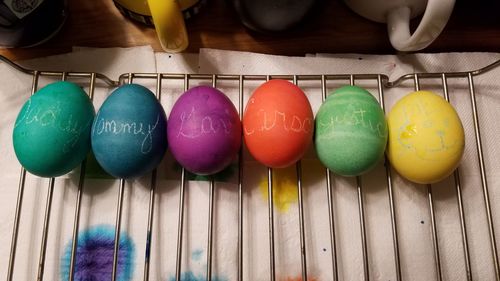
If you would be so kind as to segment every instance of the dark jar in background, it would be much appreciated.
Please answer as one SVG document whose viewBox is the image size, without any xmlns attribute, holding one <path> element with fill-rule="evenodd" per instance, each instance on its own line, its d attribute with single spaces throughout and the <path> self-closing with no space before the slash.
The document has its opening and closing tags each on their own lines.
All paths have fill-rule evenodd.
<svg viewBox="0 0 500 281">
<path fill-rule="evenodd" d="M 42 43 L 49 39 L 59 31 L 63 25 L 67 17 L 66 8 L 66 0 L 5 0 L 0 3 L 0 47 L 31 47 Z"/>
</svg>

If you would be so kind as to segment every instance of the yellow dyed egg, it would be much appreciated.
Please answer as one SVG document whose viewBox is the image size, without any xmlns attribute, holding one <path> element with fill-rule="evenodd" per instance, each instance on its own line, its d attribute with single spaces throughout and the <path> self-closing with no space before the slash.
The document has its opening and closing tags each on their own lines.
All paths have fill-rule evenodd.
<svg viewBox="0 0 500 281">
<path fill-rule="evenodd" d="M 465 141 L 464 136 L 464 129 L 457 113 L 451 105 L 439 95 L 429 91 L 418 91 L 409 94 L 396 103 L 388 115 L 389 138 L 387 152 L 388 159 L 398 173 L 409 180 L 417 183 L 426 184 L 438 182 L 450 175 L 459 164 L 464 150 Z"/>
</svg>

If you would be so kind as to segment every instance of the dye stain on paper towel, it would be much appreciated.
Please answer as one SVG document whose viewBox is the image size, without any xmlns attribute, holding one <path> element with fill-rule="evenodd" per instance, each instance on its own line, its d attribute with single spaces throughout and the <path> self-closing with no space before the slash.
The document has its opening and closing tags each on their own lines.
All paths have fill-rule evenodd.
<svg viewBox="0 0 500 281">
<path fill-rule="evenodd" d="M 291 166 L 286 168 L 280 169 L 273 169 L 273 202 L 278 211 L 284 213 L 288 212 L 290 205 L 294 203 L 298 202 L 297 178 L 296 174 L 296 170 L 295 166 Z M 262 177 L 259 183 L 259 188 L 261 192 L 263 198 L 266 202 L 268 198 L 268 180 L 267 175 Z"/>
<path fill-rule="evenodd" d="M 301 276 L 293 277 L 289 277 L 291 276 L 279 279 L 281 281 L 303 281 L 303 279 Z M 307 281 L 317 281 L 317 279 L 313 277 L 309 277 L 308 276 Z"/>
<path fill-rule="evenodd" d="M 201 249 L 195 249 L 197 250 L 192 251 L 191 257 L 193 261 L 200 261 L 202 257 L 203 254 L 203 250 Z"/>
<path fill-rule="evenodd" d="M 111 280 L 113 263 L 114 243 L 115 230 L 113 226 L 109 225 L 98 225 L 82 231 L 78 235 L 78 242 L 75 262 L 74 277 L 74 281 L 85 281 L 89 280 L 96 281 L 106 281 Z M 122 232 L 120 235 L 117 269 L 117 281 L 126 281 L 131 280 L 133 272 L 133 268 L 135 256 L 134 243 L 127 233 Z M 69 273 L 71 260 L 72 240 L 67 243 L 61 262 L 61 280 L 69 280 Z"/>
<path fill-rule="evenodd" d="M 186 271 L 181 274 L 180 281 L 203 281 L 207 280 L 206 276 L 203 274 L 196 274 L 191 271 Z M 228 279 L 223 277 L 213 276 L 212 276 L 211 280 L 214 281 L 228 281 Z M 171 276 L 168 280 L 169 281 L 176 281 L 176 280 L 175 276 Z"/>
<path fill-rule="evenodd" d="M 199 273 L 197 274 L 192 271 L 186 271 L 182 273 L 181 272 L 180 281 L 203 281 L 207 280 L 206 275 L 205 273 Z M 191 260 L 200 264 L 204 262 L 203 266 L 205 269 L 206 265 L 206 260 L 203 258 L 205 257 L 203 249 L 196 249 L 191 252 Z M 224 277 L 218 276 L 212 276 L 211 280 L 216 281 L 228 281 L 228 279 Z M 166 280 L 169 281 L 176 281 L 176 277 L 174 275 L 170 275 L 170 277 Z"/>
</svg>

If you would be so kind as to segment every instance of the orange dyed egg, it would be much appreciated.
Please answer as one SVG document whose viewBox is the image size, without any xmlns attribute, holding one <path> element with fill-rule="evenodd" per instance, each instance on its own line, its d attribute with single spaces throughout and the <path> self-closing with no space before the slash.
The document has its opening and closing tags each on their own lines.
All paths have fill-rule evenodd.
<svg viewBox="0 0 500 281">
<path fill-rule="evenodd" d="M 289 166 L 300 160 L 309 147 L 312 141 L 314 126 L 314 118 L 310 103 L 302 90 L 297 86 L 287 81 L 278 79 L 268 81 L 256 89 L 249 100 L 246 107 L 243 119 L 244 138 L 246 146 L 253 157 L 260 162 L 265 165 L 272 168 L 281 168 Z"/>
</svg>

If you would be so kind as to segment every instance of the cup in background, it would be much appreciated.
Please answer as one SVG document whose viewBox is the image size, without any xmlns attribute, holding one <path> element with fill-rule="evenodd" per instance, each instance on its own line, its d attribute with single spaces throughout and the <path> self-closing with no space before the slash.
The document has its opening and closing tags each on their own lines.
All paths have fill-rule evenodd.
<svg viewBox="0 0 500 281">
<path fill-rule="evenodd" d="M 65 0 L 5 0 L 0 3 L 0 46 L 5 47 L 31 47 L 42 43 L 49 39 L 59 31 L 63 25 L 67 17 Z"/>
<path fill-rule="evenodd" d="M 179 52 L 185 50 L 189 44 L 187 32 L 184 20 L 190 18 L 198 13 L 200 9 L 204 6 L 207 0 L 118 0 L 113 0 L 116 7 L 127 17 L 139 22 L 155 27 L 159 40 L 163 49 L 168 52 Z"/>
<path fill-rule="evenodd" d="M 321 0 L 227 0 L 231 3 L 242 23 L 247 27 L 253 30 L 266 33 L 280 32 L 294 28 L 298 25 L 307 17 L 311 14 L 317 4 Z"/>
<path fill-rule="evenodd" d="M 454 7 L 455 0 L 343 0 L 353 11 L 362 16 L 376 22 L 387 23 L 390 42 L 394 48 L 400 51 L 417 51 L 425 48 L 433 42 L 439 35 L 446 25 Z M 411 19 L 423 14 L 421 21 L 415 31 L 411 35 L 409 26 Z"/>
</svg>

